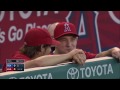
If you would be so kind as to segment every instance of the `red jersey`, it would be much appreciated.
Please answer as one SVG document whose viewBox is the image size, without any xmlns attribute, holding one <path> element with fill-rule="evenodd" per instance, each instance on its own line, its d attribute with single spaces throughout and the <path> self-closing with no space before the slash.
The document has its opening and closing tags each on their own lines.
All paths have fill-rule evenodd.
<svg viewBox="0 0 120 90">
<path fill-rule="evenodd" d="M 30 58 L 23 54 L 18 51 L 12 56 L 11 60 L 12 59 L 24 59 L 25 62 L 30 60 Z M 3 65 L 2 72 L 6 72 L 6 63 Z"/>
</svg>

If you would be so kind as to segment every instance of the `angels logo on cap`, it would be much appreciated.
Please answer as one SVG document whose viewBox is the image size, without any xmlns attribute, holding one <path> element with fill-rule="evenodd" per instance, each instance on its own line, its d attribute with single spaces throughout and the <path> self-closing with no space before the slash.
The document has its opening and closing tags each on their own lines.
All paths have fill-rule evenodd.
<svg viewBox="0 0 120 90">
<path fill-rule="evenodd" d="M 57 25 L 54 31 L 54 38 L 56 39 L 62 36 L 67 35 L 69 34 L 78 36 L 77 33 L 75 25 L 71 23 L 67 22 L 62 22 L 58 24 Z"/>
<path fill-rule="evenodd" d="M 64 32 L 71 31 L 71 30 L 68 23 L 65 23 L 64 25 L 65 27 Z"/>
</svg>

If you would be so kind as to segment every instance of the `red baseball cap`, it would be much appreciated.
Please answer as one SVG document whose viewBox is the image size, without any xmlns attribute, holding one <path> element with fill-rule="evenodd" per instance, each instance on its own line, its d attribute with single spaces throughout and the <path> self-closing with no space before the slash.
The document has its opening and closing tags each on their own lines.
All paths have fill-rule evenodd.
<svg viewBox="0 0 120 90">
<path fill-rule="evenodd" d="M 25 36 L 24 41 L 27 46 L 38 46 L 44 44 L 57 45 L 61 44 L 60 43 L 60 42 L 53 39 L 51 37 L 48 31 L 44 29 L 40 28 L 33 28 L 31 29 L 27 32 Z"/>
<path fill-rule="evenodd" d="M 70 34 L 78 36 L 77 31 L 76 33 L 76 28 L 74 24 L 67 22 L 62 22 L 60 23 L 59 23 L 56 27 L 54 31 L 54 38 L 56 39 L 60 37 L 65 35 Z"/>
</svg>

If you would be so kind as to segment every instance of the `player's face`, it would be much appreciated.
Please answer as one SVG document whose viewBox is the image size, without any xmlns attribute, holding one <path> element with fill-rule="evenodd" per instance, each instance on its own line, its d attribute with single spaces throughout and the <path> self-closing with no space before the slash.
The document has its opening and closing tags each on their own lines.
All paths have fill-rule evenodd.
<svg viewBox="0 0 120 90">
<path fill-rule="evenodd" d="M 41 45 L 41 49 L 40 52 L 39 52 L 33 57 L 35 58 L 46 55 L 49 55 L 51 51 L 51 45 Z"/>
<path fill-rule="evenodd" d="M 67 36 L 63 36 L 58 39 L 59 42 L 60 40 L 61 44 L 58 46 L 57 47 L 58 53 L 63 54 L 67 53 L 76 48 L 77 44 L 78 37 L 71 35 L 65 35 Z"/>
<path fill-rule="evenodd" d="M 51 45 L 43 45 L 42 49 L 42 53 L 43 55 L 47 55 L 50 54 L 51 50 Z"/>
</svg>

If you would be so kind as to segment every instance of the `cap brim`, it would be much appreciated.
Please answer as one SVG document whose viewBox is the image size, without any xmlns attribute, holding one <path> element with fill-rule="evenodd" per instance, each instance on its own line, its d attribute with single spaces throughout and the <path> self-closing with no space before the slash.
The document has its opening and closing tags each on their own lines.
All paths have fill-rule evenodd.
<svg viewBox="0 0 120 90">
<path fill-rule="evenodd" d="M 60 42 L 54 39 L 52 39 L 52 45 L 56 45 L 56 46 L 60 44 Z"/>
<path fill-rule="evenodd" d="M 72 34 L 70 35 L 74 35 L 78 37 L 78 35 L 74 33 L 70 32 L 66 33 L 64 33 L 54 38 L 56 39 L 62 36 Z"/>
</svg>

